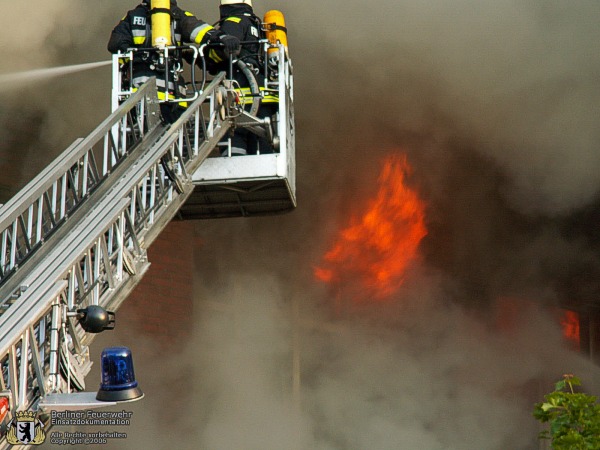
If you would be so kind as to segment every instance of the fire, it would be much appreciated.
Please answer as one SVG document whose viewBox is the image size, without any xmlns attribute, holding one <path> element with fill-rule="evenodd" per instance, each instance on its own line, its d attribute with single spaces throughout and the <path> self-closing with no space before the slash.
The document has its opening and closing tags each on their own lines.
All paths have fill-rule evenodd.
<svg viewBox="0 0 600 450">
<path fill-rule="evenodd" d="M 562 327 L 564 337 L 575 346 L 579 349 L 580 343 L 580 324 L 579 315 L 573 311 L 565 310 L 560 323 Z"/>
<path fill-rule="evenodd" d="M 378 191 L 375 197 L 370 201 L 366 210 L 362 216 L 353 218 L 347 228 L 341 230 L 334 245 L 325 254 L 321 266 L 314 269 L 315 277 L 324 282 L 333 283 L 339 288 L 346 288 L 355 283 L 361 294 L 381 301 L 397 291 L 404 281 L 404 274 L 410 262 L 416 258 L 420 242 L 427 233 L 425 225 L 425 205 L 416 192 L 405 185 L 405 179 L 412 172 L 405 156 L 392 155 L 385 160 L 378 182 Z"/>
</svg>

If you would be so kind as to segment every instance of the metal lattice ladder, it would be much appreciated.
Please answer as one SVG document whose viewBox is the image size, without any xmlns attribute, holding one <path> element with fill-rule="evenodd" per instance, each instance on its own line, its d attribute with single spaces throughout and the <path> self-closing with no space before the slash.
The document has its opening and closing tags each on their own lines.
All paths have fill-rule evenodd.
<svg viewBox="0 0 600 450">
<path fill-rule="evenodd" d="M 216 94 L 224 79 L 223 73 L 212 81 L 175 124 L 168 126 L 160 121 L 155 81 L 151 78 L 86 138 L 75 142 L 7 204 L 0 207 L 0 394 L 10 398 L 9 419 L 19 410 L 37 410 L 50 395 L 83 390 L 91 364 L 88 348 L 94 335 L 85 332 L 76 318 L 76 310 L 93 305 L 115 311 L 139 281 L 150 265 L 145 251 L 177 212 L 193 190 L 191 176 L 231 126 L 231 121 L 219 114 Z M 9 445 L 3 438 L 0 449 Z"/>
</svg>

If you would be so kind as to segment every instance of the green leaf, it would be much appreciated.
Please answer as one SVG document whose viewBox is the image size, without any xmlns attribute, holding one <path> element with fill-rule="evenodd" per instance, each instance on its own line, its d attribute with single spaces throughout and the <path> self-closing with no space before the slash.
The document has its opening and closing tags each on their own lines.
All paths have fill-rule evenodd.
<svg viewBox="0 0 600 450">
<path fill-rule="evenodd" d="M 597 397 L 574 391 L 573 386 L 580 386 L 581 382 L 579 378 L 569 374 L 555 384 L 556 390 L 544 396 L 545 402 L 535 404 L 533 415 L 537 420 L 543 423 L 548 422 L 550 429 L 539 434 L 539 439 L 551 439 L 553 450 L 600 450 L 600 406 L 597 402 Z"/>
<path fill-rule="evenodd" d="M 553 405 L 550 403 L 544 403 L 541 405 L 541 409 L 544 411 L 547 411 L 553 408 L 555 408 L 555 405 Z"/>
</svg>

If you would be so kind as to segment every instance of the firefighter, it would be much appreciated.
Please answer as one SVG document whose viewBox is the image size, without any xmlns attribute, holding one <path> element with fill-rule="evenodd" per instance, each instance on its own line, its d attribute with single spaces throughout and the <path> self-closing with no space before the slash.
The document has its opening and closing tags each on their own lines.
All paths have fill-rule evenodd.
<svg viewBox="0 0 600 450">
<path fill-rule="evenodd" d="M 207 43 L 220 44 L 213 54 L 218 58 L 225 58 L 232 54 L 237 54 L 240 49 L 240 43 L 238 38 L 228 35 L 197 18 L 193 14 L 178 7 L 176 0 L 170 0 L 170 10 L 173 45 L 180 45 L 184 43 L 192 43 L 200 45 Z M 151 29 L 151 0 L 143 0 L 138 6 L 128 12 L 112 31 L 107 48 L 110 53 L 125 52 L 132 48 L 152 48 Z M 150 53 L 140 52 L 140 55 L 134 54 L 133 65 L 133 78 L 130 83 L 133 88 L 141 85 L 151 77 L 156 76 L 158 89 L 165 97 L 165 70 L 156 64 L 156 60 Z M 168 93 L 171 98 L 185 96 L 185 83 L 180 75 L 171 70 L 169 77 Z M 171 123 L 175 121 L 182 112 L 181 107 L 178 103 L 161 103 L 161 112 L 165 121 Z M 176 53 L 173 57 L 181 59 L 181 53 Z"/>
<path fill-rule="evenodd" d="M 260 69 L 263 63 L 262 59 L 260 39 L 264 38 L 261 19 L 254 14 L 252 0 L 220 0 L 220 30 L 228 35 L 234 36 L 243 43 L 238 58 L 246 64 L 254 74 L 259 86 L 264 86 L 264 77 Z M 263 153 L 273 153 L 273 147 L 267 139 L 258 137 L 254 133 L 239 127 L 234 133 L 231 142 L 231 155 L 241 155 Z M 259 118 L 271 117 L 276 111 L 277 98 L 272 95 L 265 95 L 262 91 L 261 103 L 257 114 Z M 238 67 L 234 65 L 233 78 L 238 84 L 242 99 L 250 93 L 250 83 L 247 77 Z M 219 69 L 227 71 L 229 67 L 226 61 L 220 61 Z M 218 60 L 214 56 L 212 60 Z"/>
</svg>

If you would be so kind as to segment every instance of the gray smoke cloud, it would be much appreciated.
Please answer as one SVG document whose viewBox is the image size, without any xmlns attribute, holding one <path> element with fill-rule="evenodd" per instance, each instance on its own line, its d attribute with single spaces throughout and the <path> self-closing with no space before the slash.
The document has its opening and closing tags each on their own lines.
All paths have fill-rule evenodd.
<svg viewBox="0 0 600 450">
<path fill-rule="evenodd" d="M 461 279 L 474 303 L 501 295 L 528 292 L 550 299 L 560 297 L 583 303 L 593 301 L 580 283 L 573 282 L 572 273 L 597 273 L 599 266 L 595 244 L 590 243 L 592 223 L 598 203 L 598 132 L 591 117 L 600 90 L 592 78 L 599 60 L 593 57 L 597 32 L 592 27 L 600 11 L 593 2 L 582 2 L 566 7 L 533 1 L 517 4 L 501 1 L 493 4 L 432 2 L 416 5 L 409 2 L 378 3 L 377 15 L 363 2 L 349 1 L 342 5 L 313 3 L 288 6 L 290 21 L 311 10 L 301 29 L 292 26 L 290 46 L 302 42 L 294 61 L 299 74 L 297 82 L 298 127 L 301 152 L 298 178 L 310 201 L 302 210 L 306 235 L 324 237 L 345 224 L 349 211 L 370 194 L 384 155 L 402 150 L 416 170 L 412 181 L 427 202 L 430 234 L 422 245 L 431 263 Z M 311 220 L 326 213 L 330 221 Z"/>
<path fill-rule="evenodd" d="M 448 301 L 443 280 L 422 268 L 417 270 L 391 304 L 344 307 L 345 313 L 332 314 L 331 307 L 318 303 L 328 296 L 313 287 L 281 283 L 281 274 L 241 269 L 234 260 L 233 271 L 216 278 L 199 275 L 205 284 L 199 290 L 204 301 L 197 314 L 199 326 L 194 346 L 189 349 L 188 358 L 196 360 L 197 373 L 202 379 L 195 398 L 202 409 L 193 439 L 202 448 L 218 449 L 241 448 L 253 449 L 306 448 L 331 449 L 471 449 L 538 448 L 536 437 L 539 428 L 531 416 L 532 403 L 539 400 L 549 385 L 547 376 L 560 378 L 566 366 L 585 375 L 589 388 L 594 389 L 593 380 L 599 370 L 566 348 L 553 318 L 536 304 L 522 299 L 497 301 L 494 313 L 482 318 Z M 516 304 L 519 312 L 510 322 L 502 316 Z"/>
<path fill-rule="evenodd" d="M 310 10 L 311 15 L 296 32 L 303 40 L 312 37 L 312 49 L 303 58 L 315 58 L 315 63 L 297 67 L 326 71 L 330 79 L 311 77 L 312 83 L 320 85 L 319 93 L 331 98 L 350 96 L 355 107 L 350 110 L 356 119 L 366 120 L 370 125 L 380 120 L 396 130 L 429 133 L 436 130 L 448 137 L 467 139 L 475 151 L 494 162 L 509 178 L 505 194 L 513 205 L 526 212 L 561 214 L 591 202 L 598 193 L 599 179 L 596 175 L 600 160 L 597 150 L 599 134 L 593 118 L 600 91 L 593 75 L 598 69 L 597 6 L 594 2 L 580 1 L 567 6 L 538 1 L 481 3 L 470 1 L 457 2 L 431 1 L 415 4 L 411 2 L 380 2 L 376 6 L 351 0 L 342 4 L 313 2 L 286 6 L 292 20 Z M 324 68 L 331 63 L 348 70 Z M 372 106 L 360 109 L 359 104 Z"/>
<path fill-rule="evenodd" d="M 349 449 L 368 448 L 471 449 L 537 448 L 537 425 L 531 417 L 532 406 L 570 366 L 584 375 L 590 391 L 599 371 L 564 347 L 556 318 L 541 306 L 572 302 L 581 294 L 572 284 L 574 270 L 597 273 L 598 259 L 584 233 L 565 232 L 565 216 L 576 221 L 578 209 L 597 202 L 597 129 L 590 120 L 599 88 L 592 82 L 595 63 L 587 43 L 597 32 L 591 28 L 599 12 L 591 2 L 568 7 L 531 2 L 515 4 L 381 2 L 376 5 L 355 1 L 322 3 L 311 1 L 278 6 L 287 13 L 296 74 L 299 209 L 288 217 L 200 224 L 197 230 L 207 243 L 198 260 L 200 297 L 233 304 L 241 317 L 263 317 L 241 324 L 222 308 L 208 313 L 201 309 L 198 348 L 210 348 L 211 360 L 199 359 L 199 373 L 212 382 L 198 393 L 206 407 L 198 437 L 203 448 L 235 448 L 242 434 L 247 448 L 282 448 L 277 430 L 288 430 L 289 448 Z M 336 317 L 333 311 L 336 298 L 314 289 L 311 271 L 338 231 L 370 196 L 384 155 L 404 151 L 415 168 L 411 181 L 427 201 L 430 233 L 423 244 L 426 268 L 409 282 L 392 304 Z M 292 387 L 294 350 L 281 354 L 281 341 L 293 347 L 293 300 L 301 304 L 300 359 L 300 417 Z M 501 318 L 517 304 L 517 318 L 506 328 Z M 275 276 L 280 292 L 267 289 Z M 265 413 L 275 426 L 263 429 Z M 246 425 L 258 415 L 252 432 Z"/>
<path fill-rule="evenodd" d="M 0 74 L 3 80 L 0 111 L 0 151 L 3 174 L 9 175 L 0 183 L 10 187 L 11 194 L 22 186 L 75 139 L 86 135 L 109 113 L 111 76 L 109 67 L 73 73 L 59 70 L 64 66 L 110 60 L 110 56 L 106 50 L 106 42 L 111 29 L 120 17 L 118 1 L 95 2 L 64 0 L 45 2 L 36 0 L 32 2 L 6 3 L 4 24 L 0 33 L 0 38 L 3 44 L 0 48 L 0 57 L 3 62 Z M 14 73 L 39 70 L 54 68 L 54 76 L 38 77 L 36 73 L 24 75 L 19 82 L 11 82 Z M 17 170 L 11 161 L 14 147 L 18 148 L 19 157 L 28 160 Z"/>
<path fill-rule="evenodd" d="M 117 335 L 133 347 L 147 398 L 134 406 L 137 415 L 128 439 L 111 448 L 170 448 L 176 442 L 184 448 L 244 449 L 474 449 L 536 448 L 537 426 L 531 417 L 532 406 L 565 371 L 579 373 L 593 392 L 599 370 L 564 346 L 556 319 L 545 306 L 572 303 L 577 306 L 594 303 L 600 264 L 591 225 L 597 215 L 600 158 L 594 110 L 599 99 L 597 26 L 600 10 L 593 0 L 568 3 L 444 1 L 305 2 L 254 1 L 257 12 L 280 8 L 286 15 L 291 53 L 294 60 L 299 209 L 288 216 L 198 223 L 197 233 L 205 243 L 197 254 L 197 330 L 183 357 L 161 355 L 160 367 L 145 340 L 121 328 Z M 332 294 L 313 280 L 312 271 L 338 231 L 372 194 L 384 155 L 404 151 L 415 169 L 410 181 L 426 201 L 429 233 L 422 246 L 423 262 L 412 269 L 405 286 L 389 304 L 354 307 L 348 304 L 336 314 Z M 29 90 L 4 94 L 0 114 L 0 161 L 21 161 L 18 177 L 3 170 L 3 185 L 23 184 L 75 138 L 84 135 L 108 114 L 110 76 L 105 69 L 34 84 Z M 121 1 L 91 2 L 68 0 L 50 2 L 34 1 L 5 8 L 11 20 L 0 30 L 2 73 L 105 60 L 108 34 L 127 8 Z M 180 5 L 212 23 L 217 19 L 217 6 L 180 1 Z M 500 319 L 516 303 L 519 313 L 507 325 Z M 24 30 L 22 17 L 37 27 L 35 33 Z"/>
</svg>

